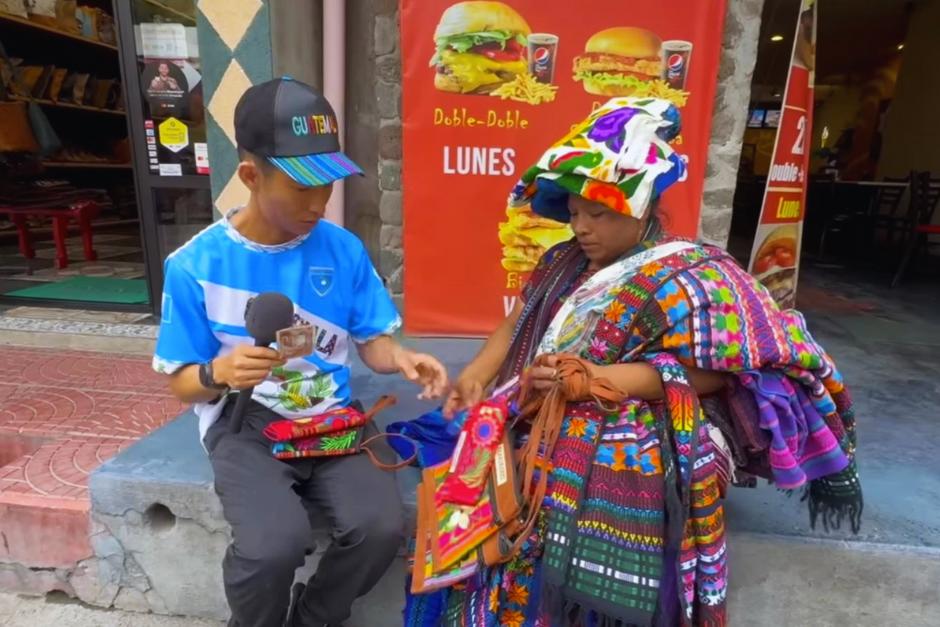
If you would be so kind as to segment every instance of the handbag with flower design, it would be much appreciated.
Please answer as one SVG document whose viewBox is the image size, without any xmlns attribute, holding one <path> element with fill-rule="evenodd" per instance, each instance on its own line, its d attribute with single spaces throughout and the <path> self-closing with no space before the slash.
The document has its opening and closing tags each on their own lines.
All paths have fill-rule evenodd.
<svg viewBox="0 0 940 627">
<path fill-rule="evenodd" d="M 418 487 L 418 515 L 415 548 L 412 565 L 412 593 L 424 593 L 451 585 L 472 575 L 481 565 L 492 566 L 506 561 L 518 531 L 522 528 L 523 503 L 515 469 L 510 434 L 506 432 L 493 457 L 493 469 L 485 479 L 483 492 L 477 502 L 472 505 L 458 504 L 444 500 L 439 489 L 449 475 L 451 461 L 425 469 Z"/>
<path fill-rule="evenodd" d="M 412 567 L 412 591 L 418 593 L 427 592 L 470 576 L 481 563 L 490 566 L 506 561 L 515 536 L 522 527 L 523 500 L 516 472 L 512 434 L 507 428 L 509 412 L 509 395 L 503 395 L 479 404 L 470 411 L 462 426 L 458 441 L 451 459 L 425 469 L 418 490 L 418 520 L 415 551 Z"/>
</svg>

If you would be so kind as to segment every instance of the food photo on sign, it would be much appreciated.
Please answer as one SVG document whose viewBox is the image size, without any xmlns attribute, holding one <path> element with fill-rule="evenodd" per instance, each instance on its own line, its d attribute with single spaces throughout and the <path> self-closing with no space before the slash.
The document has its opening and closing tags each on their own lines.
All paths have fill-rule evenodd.
<svg viewBox="0 0 940 627">
<path fill-rule="evenodd" d="M 686 105 L 688 93 L 684 91 L 692 47 L 691 42 L 681 41 L 663 42 L 654 32 L 641 28 L 624 26 L 604 29 L 587 40 L 583 54 L 574 60 L 574 80 L 582 82 L 587 93 L 610 97 L 630 96 L 664 98 L 681 107 Z"/>
<path fill-rule="evenodd" d="M 546 251 L 556 245 L 571 239 L 573 235 L 569 225 L 536 215 L 529 204 L 519 207 L 506 206 L 507 219 L 499 224 L 499 239 L 503 246 L 502 266 L 509 273 L 531 273 L 539 260 Z"/>
<path fill-rule="evenodd" d="M 615 97 L 663 98 L 682 110 L 682 132 L 668 143 L 688 165 L 688 183 L 664 196 L 659 205 L 674 234 L 696 237 L 725 1 L 674 0 L 667 10 L 647 5 L 624 12 L 619 1 L 601 0 L 572 20 L 570 3 L 559 0 L 471 1 L 401 0 L 403 79 L 403 192 L 406 304 L 405 327 L 414 334 L 477 334 L 492 328 L 513 306 L 533 269 L 548 249 L 574 236 L 568 224 L 535 214 L 528 205 L 510 206 L 506 199 L 513 186 L 552 142 L 564 136 L 574 124 Z M 421 275 L 430 266 L 456 277 L 472 273 L 475 279 L 459 294 L 443 303 L 437 298 L 439 278 Z M 421 233 L 450 232 L 462 234 L 450 242 L 445 262 L 435 244 Z M 441 204 L 441 192 L 446 190 L 446 203 Z"/>
<path fill-rule="evenodd" d="M 752 272 L 767 288 L 778 302 L 787 303 L 792 302 L 795 297 L 798 253 L 800 249 L 800 230 L 796 222 L 778 225 L 770 225 L 761 229 L 757 237 L 762 238 L 756 253 L 756 260 Z"/>
<path fill-rule="evenodd" d="M 528 37 L 532 32 L 525 19 L 508 5 L 497 2 L 461 2 L 448 8 L 442 15 L 434 36 L 436 51 L 431 63 L 436 68 L 435 86 L 438 90 L 463 94 L 488 94 L 501 85 L 514 80 L 528 71 L 527 54 Z"/>
<path fill-rule="evenodd" d="M 554 101 L 558 86 L 554 84 L 559 36 L 548 33 L 534 33 L 525 18 L 509 5 L 499 2 L 462 2 L 450 6 L 443 14 L 435 32 L 436 51 L 430 63 L 435 69 L 435 87 L 441 91 L 474 95 L 491 95 L 535 105 Z M 601 30 L 586 40 L 583 53 L 574 59 L 572 78 L 575 83 L 581 83 L 586 93 L 610 98 L 625 96 L 667 98 L 679 107 L 686 105 L 688 94 L 684 90 L 692 48 L 691 42 L 681 41 L 664 42 L 652 31 L 635 27 L 614 27 Z M 498 225 L 499 239 L 503 247 L 502 267 L 509 273 L 530 273 L 548 249 L 571 238 L 573 234 L 567 225 L 535 215 L 529 207 L 506 207 L 506 220 Z"/>
</svg>

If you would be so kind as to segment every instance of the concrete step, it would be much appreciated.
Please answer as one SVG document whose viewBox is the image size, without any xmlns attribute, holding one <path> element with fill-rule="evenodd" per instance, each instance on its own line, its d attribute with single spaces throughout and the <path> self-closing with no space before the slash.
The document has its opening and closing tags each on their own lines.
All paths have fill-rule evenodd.
<svg viewBox="0 0 940 627">
<path fill-rule="evenodd" d="M 731 580 L 730 608 L 735 625 L 928 625 L 930 617 L 940 616 L 940 548 L 862 540 L 881 535 L 879 520 L 885 520 L 877 500 L 869 505 L 870 514 L 861 536 L 810 530 L 805 505 L 770 488 L 733 490 L 727 502 Z M 93 517 L 101 532 L 91 539 L 110 579 L 110 589 L 103 598 L 159 599 L 159 604 L 145 606 L 153 611 L 225 620 L 228 613 L 221 583 L 221 561 L 231 537 L 212 485 L 211 468 L 197 440 L 195 416 L 186 415 L 141 441 L 97 470 L 91 480 Z M 376 590 L 357 604 L 353 625 L 395 625 L 401 609 L 404 565 L 393 567 Z M 417 473 L 408 471 L 398 473 L 399 484 L 410 510 L 414 511 L 413 488 Z M 321 545 L 326 545 L 326 529 L 319 529 Z M 752 527 L 775 532 L 753 532 Z M 311 574 L 315 561 L 305 571 Z"/>
<path fill-rule="evenodd" d="M 0 345 L 100 352 L 122 355 L 152 356 L 158 329 L 148 317 L 136 322 L 126 322 L 139 317 L 118 312 L 95 312 L 68 310 L 49 310 L 44 314 L 41 309 L 21 307 L 10 310 L 0 316 Z"/>
</svg>

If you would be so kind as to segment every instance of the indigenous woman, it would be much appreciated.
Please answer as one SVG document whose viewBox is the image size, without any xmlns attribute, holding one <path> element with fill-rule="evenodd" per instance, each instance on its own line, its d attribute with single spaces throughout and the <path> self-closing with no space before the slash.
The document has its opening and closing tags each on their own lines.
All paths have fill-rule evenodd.
<svg viewBox="0 0 940 627">
<path fill-rule="evenodd" d="M 435 595 L 409 597 L 407 625 L 532 627 L 536 626 L 725 625 L 728 572 L 722 499 L 729 480 L 760 476 L 784 490 L 804 489 L 813 524 L 819 517 L 828 528 L 847 520 L 857 531 L 863 503 L 854 463 L 854 422 L 850 399 L 830 358 L 811 337 L 799 312 L 780 310 L 769 294 L 724 251 L 668 236 L 657 215 L 657 200 L 668 187 L 684 179 L 685 165 L 668 144 L 680 131 L 676 107 L 662 100 L 620 98 L 608 102 L 547 151 L 514 188 L 510 202 L 530 205 L 536 214 L 571 224 L 575 238 L 546 252 L 524 290 L 522 301 L 458 378 L 444 411 L 447 415 L 484 401 L 492 384 L 512 398 L 524 467 L 527 454 L 538 468 L 520 468 L 520 474 L 548 472 L 547 485 L 536 498 L 537 519 L 508 563 L 483 568 Z M 563 399 L 557 416 L 539 404 L 539 399 Z"/>
</svg>

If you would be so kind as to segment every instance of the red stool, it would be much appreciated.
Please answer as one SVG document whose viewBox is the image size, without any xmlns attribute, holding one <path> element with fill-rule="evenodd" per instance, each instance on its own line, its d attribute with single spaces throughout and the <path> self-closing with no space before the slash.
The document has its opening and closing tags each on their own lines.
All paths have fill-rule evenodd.
<svg viewBox="0 0 940 627">
<path fill-rule="evenodd" d="M 42 205 L 28 206 L 0 206 L 0 213 L 6 213 L 17 228 L 19 249 L 22 255 L 27 259 L 35 259 L 35 251 L 32 245 L 27 219 L 34 217 L 48 217 L 52 218 L 53 235 L 56 249 L 55 266 L 58 270 L 67 268 L 69 263 L 67 245 L 68 224 L 70 220 L 76 220 L 79 225 L 84 251 L 85 261 L 94 261 L 98 258 L 93 246 L 91 221 L 99 214 L 100 207 L 96 201 L 80 201 L 65 207 L 50 207 Z"/>
</svg>

